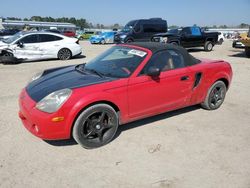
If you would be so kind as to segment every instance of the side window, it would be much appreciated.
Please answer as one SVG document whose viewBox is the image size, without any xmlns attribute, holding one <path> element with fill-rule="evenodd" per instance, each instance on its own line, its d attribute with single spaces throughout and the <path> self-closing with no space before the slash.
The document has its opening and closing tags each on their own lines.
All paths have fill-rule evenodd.
<svg viewBox="0 0 250 188">
<path fill-rule="evenodd" d="M 153 66 L 157 67 L 158 68 L 162 71 L 164 71 L 162 72 L 169 70 L 167 69 L 171 69 L 171 67 L 168 68 L 167 65 L 168 67 L 169 58 L 170 60 L 171 56 L 168 52 L 167 50 L 163 50 L 165 51 L 161 51 L 153 55 L 149 61 L 145 66 L 141 72 L 140 74 L 142 75 L 147 73 L 149 68 Z"/>
<path fill-rule="evenodd" d="M 136 23 L 135 24 L 133 28 L 134 32 L 138 33 L 139 32 L 141 31 L 141 22 L 139 21 Z"/>
<path fill-rule="evenodd" d="M 172 64 L 173 69 L 181 68 L 185 67 L 184 58 L 182 54 L 176 50 L 168 50 L 169 54 L 170 53 L 173 65 Z"/>
<path fill-rule="evenodd" d="M 201 32 L 199 27 L 192 27 L 191 30 L 193 36 L 201 36 Z"/>
<path fill-rule="evenodd" d="M 149 68 L 153 66 L 157 67 L 158 68 L 163 72 L 171 70 L 185 67 L 183 55 L 179 52 L 175 50 L 165 50 L 157 53 L 153 56 L 145 66 L 141 72 L 140 75 L 142 75 L 146 74 Z"/>
<path fill-rule="evenodd" d="M 165 30 L 164 25 L 162 24 L 144 24 L 143 27 L 143 31 L 147 33 L 151 33 L 164 32 Z"/>
<path fill-rule="evenodd" d="M 41 34 L 39 35 L 40 41 L 41 42 L 50 42 L 55 41 L 62 40 L 62 38 L 54 35 L 45 34 Z"/>
<path fill-rule="evenodd" d="M 187 28 L 183 28 L 182 32 L 183 34 L 187 34 L 190 35 L 191 33 L 190 28 L 188 26 Z"/>
<path fill-rule="evenodd" d="M 154 30 L 153 25 L 149 24 L 144 24 L 143 27 L 143 32 L 148 33 L 154 32 Z"/>
<path fill-rule="evenodd" d="M 26 36 L 19 41 L 25 44 L 34 43 L 38 43 L 39 41 L 38 40 L 38 36 L 36 34 L 30 35 Z"/>
</svg>

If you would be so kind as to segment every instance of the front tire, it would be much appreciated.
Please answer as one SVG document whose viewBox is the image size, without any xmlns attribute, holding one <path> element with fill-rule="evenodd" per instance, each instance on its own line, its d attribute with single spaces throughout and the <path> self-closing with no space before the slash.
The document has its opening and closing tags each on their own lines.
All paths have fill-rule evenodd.
<svg viewBox="0 0 250 188">
<path fill-rule="evenodd" d="M 116 133 L 119 124 L 118 117 L 118 116 L 115 110 L 110 106 L 106 104 L 97 104 L 88 108 L 81 113 L 75 122 L 73 129 L 73 137 L 77 143 L 81 145 L 83 147 L 89 149 L 100 147 L 108 143 L 112 140 Z"/>
<path fill-rule="evenodd" d="M 206 41 L 205 45 L 204 46 L 204 50 L 208 52 L 212 51 L 213 47 L 213 43 L 210 41 Z"/>
<path fill-rule="evenodd" d="M 69 49 L 65 48 L 63 48 L 59 50 L 58 55 L 58 59 L 63 60 L 67 60 L 71 59 L 72 55 L 72 53 Z"/>
<path fill-rule="evenodd" d="M 104 39 L 103 38 L 100 42 L 100 44 L 104 45 L 106 43 Z"/>
<path fill-rule="evenodd" d="M 210 88 L 205 99 L 205 100 L 201 105 L 204 109 L 211 110 L 215 110 L 219 108 L 222 104 L 224 101 L 226 94 L 227 89 L 225 83 L 222 81 L 218 81 L 214 83 Z"/>
</svg>

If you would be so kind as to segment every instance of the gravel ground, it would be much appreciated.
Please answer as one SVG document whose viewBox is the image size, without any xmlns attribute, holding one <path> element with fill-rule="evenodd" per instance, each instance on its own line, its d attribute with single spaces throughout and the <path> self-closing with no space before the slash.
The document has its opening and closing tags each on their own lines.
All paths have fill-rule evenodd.
<svg viewBox="0 0 250 188">
<path fill-rule="evenodd" d="M 230 41 L 226 41 L 223 45 L 215 46 L 213 52 L 204 52 L 200 50 L 191 50 L 192 54 L 197 57 L 226 60 L 232 65 L 234 74 L 233 81 L 222 107 L 215 111 L 207 111 L 197 107 L 191 107 L 145 119 L 140 121 L 121 126 L 115 139 L 109 144 L 101 148 L 90 150 L 83 149 L 72 140 L 66 141 L 56 141 L 48 143 L 33 136 L 24 128 L 18 117 L 18 94 L 33 74 L 43 69 L 86 62 L 112 45 L 91 45 L 87 42 L 81 42 L 83 53 L 86 57 L 63 61 L 56 60 L 27 63 L 16 65 L 0 65 L 0 163 L 0 187 L 116 187 L 168 187 L 212 188 L 216 187 L 225 188 L 250 188 L 250 102 L 249 98 L 250 92 L 250 59 L 245 58 L 242 49 L 233 49 Z"/>
</svg>

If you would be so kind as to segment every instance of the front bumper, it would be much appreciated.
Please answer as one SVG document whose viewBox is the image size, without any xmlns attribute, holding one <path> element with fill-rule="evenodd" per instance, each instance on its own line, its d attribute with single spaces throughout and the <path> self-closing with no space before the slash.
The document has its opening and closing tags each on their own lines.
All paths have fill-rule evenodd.
<svg viewBox="0 0 250 188">
<path fill-rule="evenodd" d="M 19 106 L 20 110 L 19 112 L 19 116 L 22 122 L 26 129 L 34 135 L 42 139 L 49 140 L 53 140 L 66 139 L 70 138 L 70 132 L 66 127 L 66 118 L 62 121 L 58 122 L 53 122 L 52 119 L 56 117 L 64 117 L 64 114 L 61 112 L 56 112 L 51 114 L 39 111 L 35 106 L 36 106 L 36 102 L 32 100 L 28 94 L 25 89 L 23 89 L 19 97 Z"/>
</svg>

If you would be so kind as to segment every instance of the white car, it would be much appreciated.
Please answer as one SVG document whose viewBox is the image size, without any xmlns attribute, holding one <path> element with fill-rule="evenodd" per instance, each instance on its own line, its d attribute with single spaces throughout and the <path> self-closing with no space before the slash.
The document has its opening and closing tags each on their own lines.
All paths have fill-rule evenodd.
<svg viewBox="0 0 250 188">
<path fill-rule="evenodd" d="M 225 38 L 223 34 L 224 33 L 220 33 L 218 36 L 218 44 L 220 44 L 220 45 L 224 42 Z"/>
<path fill-rule="evenodd" d="M 48 32 L 20 32 L 7 39 L 0 41 L 0 59 L 2 57 L 6 58 L 6 56 L 14 56 L 15 60 L 26 61 L 41 60 L 48 59 L 52 59 L 57 58 L 61 60 L 67 60 L 74 56 L 80 55 L 82 52 L 82 48 L 78 43 L 78 39 L 74 38 L 70 38 L 59 34 Z"/>
</svg>

